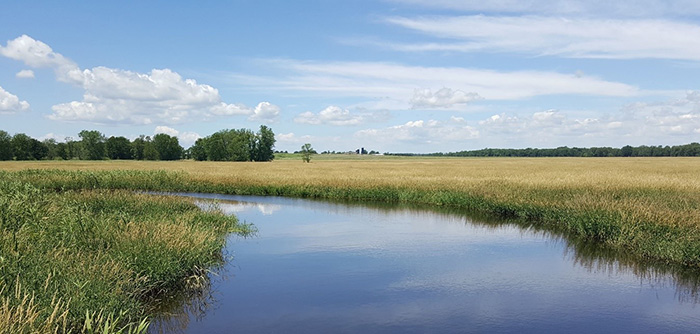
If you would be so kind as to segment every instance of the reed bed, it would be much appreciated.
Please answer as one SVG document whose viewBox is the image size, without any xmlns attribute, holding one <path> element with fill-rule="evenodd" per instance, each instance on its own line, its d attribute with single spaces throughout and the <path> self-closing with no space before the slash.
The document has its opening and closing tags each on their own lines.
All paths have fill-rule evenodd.
<svg viewBox="0 0 700 334">
<path fill-rule="evenodd" d="M 238 224 L 235 218 L 214 210 L 204 211 L 190 201 L 176 198 L 138 194 L 123 190 L 97 189 L 93 188 L 94 175 L 84 173 L 73 177 L 67 187 L 41 187 L 40 177 L 51 173 L 25 173 L 22 177 L 3 172 L 0 176 L 0 333 L 145 333 L 148 326 L 148 303 L 166 291 L 192 288 L 186 283 L 202 268 L 222 262 L 221 251 L 227 234 L 232 232 L 247 233 L 251 227 Z"/>
</svg>

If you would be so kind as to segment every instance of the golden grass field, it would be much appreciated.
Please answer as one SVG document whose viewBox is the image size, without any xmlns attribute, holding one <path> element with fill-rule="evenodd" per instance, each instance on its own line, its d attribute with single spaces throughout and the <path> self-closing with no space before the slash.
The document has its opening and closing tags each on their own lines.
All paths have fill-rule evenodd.
<svg viewBox="0 0 700 334">
<path fill-rule="evenodd" d="M 398 157 L 336 158 L 326 159 L 316 156 L 309 165 L 297 160 L 279 160 L 267 163 L 242 162 L 148 161 L 62 161 L 0 162 L 0 169 L 9 170 L 37 169 L 104 170 L 157 170 L 184 171 L 194 179 L 210 183 L 249 185 L 279 185 L 326 186 L 344 188 L 364 188 L 393 187 L 432 191 L 449 190 L 464 192 L 502 202 L 521 203 L 576 209 L 599 209 L 618 212 L 626 219 L 652 221 L 664 225 L 700 228 L 700 158 L 434 158 Z"/>
</svg>

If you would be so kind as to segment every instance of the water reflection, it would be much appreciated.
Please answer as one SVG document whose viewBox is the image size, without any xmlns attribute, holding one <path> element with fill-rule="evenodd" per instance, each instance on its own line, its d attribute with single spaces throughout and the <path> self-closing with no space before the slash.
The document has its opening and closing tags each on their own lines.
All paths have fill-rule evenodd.
<svg viewBox="0 0 700 334">
<path fill-rule="evenodd" d="M 381 332 L 409 332 L 520 331 L 523 327 L 533 331 L 570 331 L 580 325 L 580 331 L 611 330 L 604 321 L 612 321 L 630 331 L 668 331 L 669 327 L 681 332 L 698 324 L 699 319 L 692 306 L 698 302 L 699 270 L 643 262 L 584 241 L 566 238 L 558 233 L 539 229 L 535 226 L 475 216 L 454 209 L 370 203 L 340 203 L 282 198 L 181 194 L 196 196 L 201 206 L 215 205 L 226 213 L 233 213 L 259 227 L 259 236 L 245 242 L 233 242 L 226 248 L 237 256 L 218 272 L 231 279 L 225 282 L 219 276 L 199 295 L 173 303 L 157 325 L 166 332 L 194 333 L 225 332 L 226 325 L 241 331 L 290 332 L 358 331 Z M 658 299 L 670 293 L 681 306 L 664 302 L 654 306 L 647 291 L 656 292 Z M 635 294 L 629 283 L 638 280 L 640 293 Z M 633 322 L 646 312 L 655 316 Z"/>
</svg>

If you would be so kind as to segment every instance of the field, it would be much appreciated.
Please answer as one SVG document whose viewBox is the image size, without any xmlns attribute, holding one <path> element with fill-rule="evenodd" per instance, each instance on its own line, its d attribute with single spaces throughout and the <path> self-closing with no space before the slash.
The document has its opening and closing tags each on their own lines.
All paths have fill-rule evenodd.
<svg viewBox="0 0 700 334">
<path fill-rule="evenodd" d="M 104 192 L 116 189 L 214 192 L 234 194 L 276 195 L 366 201 L 399 202 L 453 207 L 535 226 L 562 234 L 573 239 L 589 241 L 643 261 L 669 264 L 686 268 L 700 268 L 700 159 L 694 158 L 428 158 L 333 156 L 315 156 L 310 164 L 302 163 L 300 159 L 289 157 L 268 163 L 197 162 L 191 161 L 161 162 L 129 161 L 64 161 L 0 162 L 0 177 L 5 180 L 29 183 L 40 189 L 51 189 L 70 193 L 93 189 L 84 196 L 107 196 Z"/>
</svg>

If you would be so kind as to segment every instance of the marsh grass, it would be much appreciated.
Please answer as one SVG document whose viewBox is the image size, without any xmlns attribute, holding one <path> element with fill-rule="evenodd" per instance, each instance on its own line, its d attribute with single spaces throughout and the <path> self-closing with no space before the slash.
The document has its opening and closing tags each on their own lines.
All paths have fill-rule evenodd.
<svg viewBox="0 0 700 334">
<path fill-rule="evenodd" d="M 0 174 L 0 333 L 64 333 L 69 332 L 92 333 L 144 333 L 148 326 L 147 302 L 155 296 L 171 290 L 197 289 L 191 277 L 199 277 L 201 268 L 220 263 L 226 234 L 233 232 L 246 233 L 251 227 L 238 224 L 235 218 L 213 209 L 204 211 L 186 199 L 139 194 L 124 190 L 137 184 L 153 186 L 150 182 L 163 182 L 159 177 L 179 177 L 165 173 L 102 175 L 83 173 L 69 175 L 69 181 L 63 180 L 65 186 L 45 187 L 40 177 L 52 174 L 29 172 L 20 177 L 10 174 Z"/>
<path fill-rule="evenodd" d="M 0 180 L 14 180 L 22 190 L 12 196 L 26 197 L 42 209 L 33 209 L 20 205 L 8 207 L 26 220 L 6 219 L 3 223 L 3 253 L 7 261 L 21 251 L 29 231 L 45 235 L 48 245 L 75 245 L 57 259 L 58 266 L 70 267 L 70 259 L 91 256 L 104 263 L 116 277 L 130 277 L 117 280 L 126 286 L 115 290 L 130 291 L 134 295 L 108 306 L 113 310 L 139 308 L 123 301 L 141 300 L 147 293 L 172 287 L 172 281 L 189 275 L 186 271 L 175 274 L 168 270 L 168 262 L 177 261 L 190 271 L 203 257 L 197 255 L 174 257 L 176 251 L 193 247 L 220 249 L 220 245 L 212 241 L 210 231 L 225 231 L 215 214 L 189 211 L 187 202 L 159 197 L 150 202 L 146 198 L 116 190 L 180 191 L 230 194 L 273 195 L 355 201 L 420 204 L 458 209 L 535 226 L 564 235 L 567 239 L 598 244 L 627 258 L 695 269 L 700 268 L 700 160 L 696 158 L 390 158 L 373 157 L 367 159 L 334 157 L 304 164 L 299 160 L 281 160 L 270 163 L 98 161 L 34 162 L 0 162 Z M 100 303 L 78 295 L 66 295 L 83 309 L 91 309 Z M 23 269 L 3 266 L 6 285 Z M 154 226 L 146 228 L 142 221 L 168 222 L 168 228 Z M 49 249 L 36 257 L 45 259 L 61 252 Z M 36 291 L 41 282 L 27 282 L 27 291 Z M 154 249 L 143 247 L 146 240 L 154 240 Z M 53 272 L 48 269 L 40 269 L 42 278 Z M 171 230 L 182 237 L 165 238 Z M 67 284 L 88 284 L 90 279 Z M 199 231 L 193 226 L 207 226 L 207 230 Z M 175 212 L 178 219 L 163 212 Z M 51 305 L 46 297 L 41 305 Z M 129 290 L 130 285 L 145 289 Z M 116 250 L 108 256 L 105 249 Z M 44 212 L 53 213 L 47 219 Z"/>
</svg>

